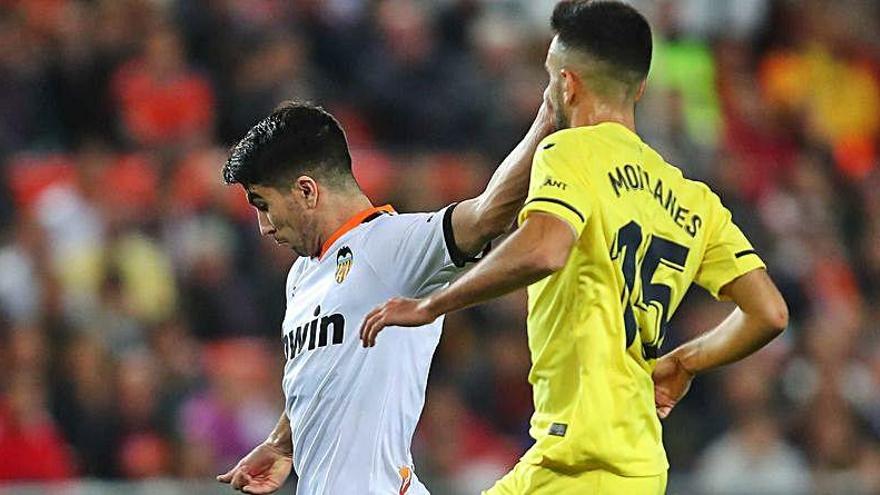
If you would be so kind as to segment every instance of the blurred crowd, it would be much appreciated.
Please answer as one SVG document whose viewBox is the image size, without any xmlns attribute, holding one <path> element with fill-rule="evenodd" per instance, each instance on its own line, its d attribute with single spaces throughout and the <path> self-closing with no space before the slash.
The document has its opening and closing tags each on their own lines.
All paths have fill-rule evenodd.
<svg viewBox="0 0 880 495">
<path fill-rule="evenodd" d="M 540 103 L 553 0 L 2 0 L 0 9 L 0 480 L 207 478 L 224 471 L 267 435 L 282 409 L 280 328 L 284 280 L 293 255 L 259 238 L 255 221 L 239 190 L 222 186 L 219 174 L 228 146 L 284 98 L 318 101 L 341 120 L 353 149 L 355 174 L 374 202 L 406 211 L 434 209 L 480 191 L 497 163 L 525 132 Z M 791 307 L 791 326 L 781 339 L 741 364 L 699 378 L 664 427 L 672 467 L 670 493 L 751 494 L 880 494 L 880 297 L 880 4 L 871 0 L 633 0 L 652 21 L 656 36 L 652 74 L 637 119 L 640 134 L 689 177 L 706 181 L 719 193 L 768 265 Z M 413 444 L 418 472 L 436 494 L 475 493 L 505 472 L 527 447 L 531 402 L 522 292 L 491 304 L 449 316 L 429 381 L 428 402 Z M 732 309 L 695 288 L 673 319 L 665 350 L 714 326 Z"/>
</svg>

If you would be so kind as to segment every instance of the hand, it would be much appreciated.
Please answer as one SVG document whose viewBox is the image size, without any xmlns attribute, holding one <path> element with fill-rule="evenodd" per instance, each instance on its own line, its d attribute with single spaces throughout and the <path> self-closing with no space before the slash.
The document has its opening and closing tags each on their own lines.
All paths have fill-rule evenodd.
<svg viewBox="0 0 880 495">
<path fill-rule="evenodd" d="M 539 133 L 542 138 L 556 131 L 556 122 L 555 111 L 552 104 L 548 87 L 544 90 L 542 104 L 538 111 L 538 113 L 533 124 L 539 131 Z"/>
<path fill-rule="evenodd" d="M 438 316 L 429 311 L 425 300 L 402 298 L 393 298 L 373 309 L 365 318 L 360 330 L 360 336 L 364 347 L 374 347 L 378 333 L 388 326 L 397 326 L 412 327 L 425 325 L 435 320 Z"/>
<path fill-rule="evenodd" d="M 292 456 L 267 443 L 263 443 L 254 449 L 233 468 L 225 474 L 216 477 L 219 482 L 230 484 L 235 489 L 244 493 L 255 494 L 268 494 L 277 491 L 284 483 L 291 471 L 292 465 Z"/>
<path fill-rule="evenodd" d="M 658 360 L 652 376 L 654 382 L 655 402 L 657 413 L 660 419 L 665 419 L 678 402 L 682 399 L 687 392 L 695 375 L 686 369 L 678 358 L 671 353 Z"/>
</svg>

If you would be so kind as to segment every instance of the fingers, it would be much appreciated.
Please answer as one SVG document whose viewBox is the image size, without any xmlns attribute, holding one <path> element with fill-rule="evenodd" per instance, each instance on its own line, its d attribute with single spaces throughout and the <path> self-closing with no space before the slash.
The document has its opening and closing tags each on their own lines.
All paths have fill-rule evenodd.
<svg viewBox="0 0 880 495">
<path fill-rule="evenodd" d="M 364 348 L 375 346 L 377 335 L 385 328 L 389 326 L 399 326 L 412 327 L 424 325 L 434 320 L 436 316 L 432 318 L 425 314 L 426 310 L 418 309 L 419 300 L 396 297 L 375 308 L 365 317 L 361 326 L 360 337 Z"/>
<path fill-rule="evenodd" d="M 365 337 L 369 322 L 377 313 L 381 311 L 385 304 L 378 306 L 369 312 L 365 317 L 361 326 L 359 334 L 359 338 L 364 342 L 364 347 L 366 347 L 366 342 Z"/>
<path fill-rule="evenodd" d="M 661 419 L 665 419 L 670 413 L 676 402 L 670 398 L 666 392 L 661 388 L 655 387 L 655 405 L 658 417 Z"/>
<path fill-rule="evenodd" d="M 273 486 L 262 485 L 248 485 L 242 488 L 242 492 L 250 494 L 258 495 L 269 494 L 274 492 L 278 489 Z"/>
<path fill-rule="evenodd" d="M 245 466 L 242 466 L 235 474 L 232 479 L 231 484 L 232 487 L 237 490 L 242 490 L 246 486 L 252 483 L 253 481 L 252 477 L 248 474 Z"/>
<path fill-rule="evenodd" d="M 376 338 L 378 334 L 385 326 L 385 314 L 384 307 L 365 320 L 363 337 L 362 338 L 364 347 L 371 347 L 375 346 Z"/>
<path fill-rule="evenodd" d="M 236 467 L 234 467 L 226 473 L 221 475 L 218 475 L 216 478 L 217 481 L 224 483 L 230 483 L 235 473 L 236 469 Z"/>
</svg>

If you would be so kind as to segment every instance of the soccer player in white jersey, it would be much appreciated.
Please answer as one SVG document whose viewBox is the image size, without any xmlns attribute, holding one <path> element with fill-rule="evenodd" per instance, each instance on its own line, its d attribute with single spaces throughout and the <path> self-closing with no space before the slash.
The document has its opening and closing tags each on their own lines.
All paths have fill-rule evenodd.
<svg viewBox="0 0 880 495">
<path fill-rule="evenodd" d="M 261 235 L 272 236 L 279 245 L 286 245 L 300 256 L 290 269 L 286 289 L 287 308 L 282 327 L 286 361 L 282 386 L 285 396 L 285 411 L 267 439 L 218 480 L 246 493 L 273 493 L 283 484 L 293 466 L 299 478 L 298 495 L 396 494 L 419 495 L 428 493 L 414 472 L 410 443 L 423 406 L 429 365 L 441 334 L 442 317 L 414 332 L 392 328 L 385 331 L 399 334 L 370 350 L 361 347 L 358 330 L 366 313 L 391 297 L 422 297 L 442 287 L 511 225 L 527 193 L 531 158 L 539 141 L 551 131 L 552 115 L 546 99 L 527 135 L 500 165 L 482 194 L 432 213 L 398 214 L 389 206 L 374 207 L 352 176 L 350 155 L 342 128 L 330 114 L 315 106 L 286 102 L 254 127 L 232 150 L 222 173 L 227 184 L 241 184 L 257 213 Z"/>
</svg>

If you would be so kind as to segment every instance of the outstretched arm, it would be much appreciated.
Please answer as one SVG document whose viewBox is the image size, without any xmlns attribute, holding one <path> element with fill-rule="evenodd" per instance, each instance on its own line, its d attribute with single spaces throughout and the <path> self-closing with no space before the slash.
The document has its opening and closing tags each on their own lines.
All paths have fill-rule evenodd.
<svg viewBox="0 0 880 495">
<path fill-rule="evenodd" d="M 460 202 L 452 213 L 452 229 L 455 242 L 460 251 L 469 256 L 475 255 L 482 251 L 488 242 L 503 234 L 510 227 L 528 192 L 531 163 L 537 144 L 553 130 L 553 115 L 548 98 L 545 92 L 544 101 L 532 125 L 523 139 L 502 162 L 496 170 L 485 189 L 479 196 Z"/>
<path fill-rule="evenodd" d="M 424 299 L 395 298 L 376 308 L 367 315 L 361 328 L 360 336 L 365 347 L 374 346 L 377 334 L 387 326 L 420 326 L 428 323 L 443 314 L 470 306 L 502 295 L 540 280 L 561 269 L 565 264 L 576 239 L 574 229 L 565 221 L 551 214 L 532 212 L 520 228 L 471 270 L 447 288 L 439 291 Z"/>
<path fill-rule="evenodd" d="M 755 352 L 766 345 L 781 333 L 788 324 L 788 311 L 784 300 L 765 270 L 757 269 L 742 275 L 722 288 L 721 293 L 739 306 L 718 326 L 697 338 L 678 347 L 659 360 L 654 372 L 655 400 L 659 417 L 665 418 L 687 391 L 691 381 L 696 374 L 737 361 Z"/>
</svg>

